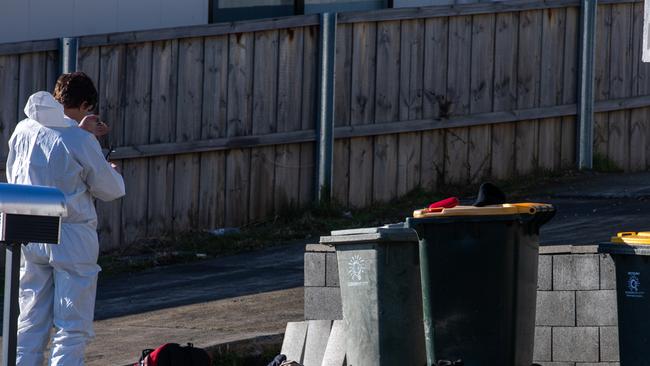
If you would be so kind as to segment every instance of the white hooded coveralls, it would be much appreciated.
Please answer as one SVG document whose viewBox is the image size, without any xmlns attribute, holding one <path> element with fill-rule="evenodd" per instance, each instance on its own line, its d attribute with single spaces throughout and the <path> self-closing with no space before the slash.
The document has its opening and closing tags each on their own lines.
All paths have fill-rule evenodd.
<svg viewBox="0 0 650 366">
<path fill-rule="evenodd" d="M 93 320 L 97 277 L 100 268 L 97 264 L 98 253 L 97 220 L 93 198 L 109 201 L 123 196 L 125 192 L 123 179 L 104 158 L 98 141 L 92 134 L 78 127 L 77 123 L 64 115 L 63 106 L 56 101 L 50 93 L 38 92 L 30 97 L 24 110 L 28 118 L 19 123 L 10 139 L 6 171 L 8 183 L 56 187 L 65 194 L 68 214 L 62 221 L 60 245 L 31 243 L 23 247 L 20 274 L 17 365 L 39 366 L 43 364 L 45 349 L 50 337 L 50 328 L 55 327 L 50 365 L 83 365 L 85 345 L 94 335 L 92 324 Z"/>
</svg>

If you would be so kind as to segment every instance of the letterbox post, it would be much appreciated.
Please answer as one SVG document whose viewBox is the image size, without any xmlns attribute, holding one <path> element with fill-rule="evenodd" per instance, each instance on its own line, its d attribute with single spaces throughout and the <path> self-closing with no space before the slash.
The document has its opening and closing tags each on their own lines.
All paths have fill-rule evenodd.
<svg viewBox="0 0 650 366">
<path fill-rule="evenodd" d="M 3 366 L 15 366 L 16 362 L 17 332 L 17 325 L 19 313 L 18 295 L 19 287 L 19 275 L 21 251 L 21 244 L 12 243 L 6 245 L 5 283 L 4 296 L 3 323 Z"/>
</svg>

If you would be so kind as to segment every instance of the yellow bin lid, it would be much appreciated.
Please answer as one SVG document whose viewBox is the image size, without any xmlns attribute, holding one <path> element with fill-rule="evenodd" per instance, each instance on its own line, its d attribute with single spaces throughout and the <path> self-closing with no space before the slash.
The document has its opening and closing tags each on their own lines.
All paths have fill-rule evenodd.
<svg viewBox="0 0 650 366">
<path fill-rule="evenodd" d="M 491 205 L 482 207 L 468 206 L 458 206 L 451 208 L 434 209 L 435 211 L 427 209 L 416 210 L 412 213 L 414 218 L 438 217 L 463 216 L 492 216 L 505 215 L 528 214 L 533 215 L 538 212 L 553 211 L 554 209 L 552 205 L 540 203 L 508 203 L 506 204 Z"/>
<path fill-rule="evenodd" d="M 632 244 L 641 245 L 645 244 L 650 245 L 650 232 L 619 232 L 617 235 L 611 238 L 611 243 L 628 244 Z"/>
</svg>

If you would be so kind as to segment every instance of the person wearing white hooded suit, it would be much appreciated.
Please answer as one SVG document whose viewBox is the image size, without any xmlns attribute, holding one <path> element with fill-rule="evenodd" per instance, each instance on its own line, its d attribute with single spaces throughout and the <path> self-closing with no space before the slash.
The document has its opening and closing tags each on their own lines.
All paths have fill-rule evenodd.
<svg viewBox="0 0 650 366">
<path fill-rule="evenodd" d="M 8 183 L 56 187 L 65 194 L 68 216 L 62 219 L 60 245 L 31 243 L 23 247 L 21 261 L 20 278 L 17 365 L 43 366 L 44 355 L 50 336 L 50 330 L 54 327 L 49 365 L 83 366 L 86 343 L 94 336 L 93 323 L 97 276 L 100 269 L 97 263 L 99 247 L 97 233 L 97 219 L 94 203 L 95 198 L 109 202 L 125 195 L 124 180 L 105 159 L 95 136 L 78 126 L 77 122 L 65 116 L 63 107 L 49 92 L 37 92 L 30 97 L 24 110 L 28 118 L 19 123 L 10 139 L 6 171 Z"/>
</svg>

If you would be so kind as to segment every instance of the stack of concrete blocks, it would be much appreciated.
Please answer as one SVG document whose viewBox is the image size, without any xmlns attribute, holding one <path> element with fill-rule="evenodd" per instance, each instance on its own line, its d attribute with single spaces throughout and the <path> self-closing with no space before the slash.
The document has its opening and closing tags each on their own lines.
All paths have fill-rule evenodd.
<svg viewBox="0 0 650 366">
<path fill-rule="evenodd" d="M 619 357 L 616 295 L 615 267 L 611 257 L 606 254 L 597 254 L 597 246 L 550 246 L 540 248 L 536 319 L 535 360 L 546 366 L 609 366 L 618 365 Z"/>
<path fill-rule="evenodd" d="M 339 282 L 337 258 L 333 247 L 319 244 L 311 244 L 306 246 L 304 264 L 304 272 L 305 320 L 315 320 L 324 319 L 337 320 L 342 319 L 342 309 Z"/>
<path fill-rule="evenodd" d="M 596 246 L 566 246 L 541 247 L 540 252 L 536 318 L 535 361 L 543 366 L 618 366 L 619 355 L 618 345 L 615 272 L 612 258 L 605 254 L 598 254 Z M 306 320 L 325 319 L 342 319 L 342 314 L 336 254 L 332 247 L 316 244 L 306 246 L 305 259 L 305 316 Z"/>
</svg>

